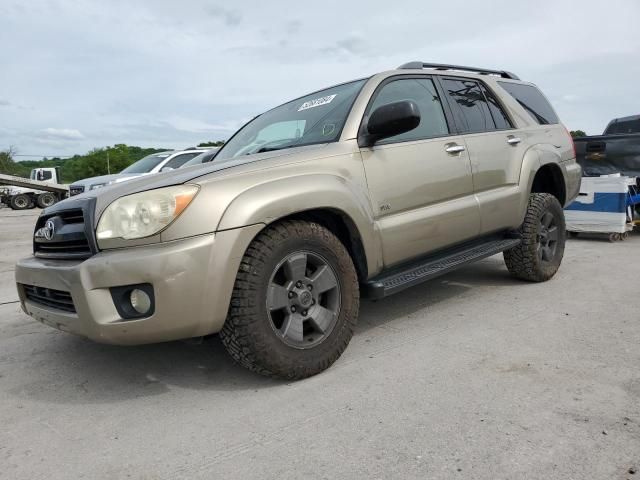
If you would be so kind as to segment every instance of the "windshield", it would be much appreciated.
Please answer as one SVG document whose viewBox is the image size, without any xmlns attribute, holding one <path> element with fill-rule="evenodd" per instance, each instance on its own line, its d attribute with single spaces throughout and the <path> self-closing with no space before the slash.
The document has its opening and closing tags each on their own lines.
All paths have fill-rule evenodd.
<svg viewBox="0 0 640 480">
<path fill-rule="evenodd" d="M 153 154 L 139 160 L 128 167 L 121 171 L 121 173 L 148 173 L 161 162 L 170 156 L 170 154 Z"/>
<path fill-rule="evenodd" d="M 326 143 L 337 141 L 352 105 L 366 79 L 362 79 L 329 88 L 300 98 L 275 108 L 259 116 L 245 126 L 224 145 L 216 157 L 216 161 L 247 155 L 306 145 Z"/>
</svg>

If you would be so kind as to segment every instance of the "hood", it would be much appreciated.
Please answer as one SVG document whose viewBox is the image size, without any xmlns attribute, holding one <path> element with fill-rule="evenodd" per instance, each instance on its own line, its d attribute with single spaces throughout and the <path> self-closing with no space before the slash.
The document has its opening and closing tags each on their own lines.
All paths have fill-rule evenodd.
<svg viewBox="0 0 640 480">
<path fill-rule="evenodd" d="M 104 209 L 115 200 L 123 196 L 154 189 L 187 183 L 201 178 L 235 173 L 241 171 L 252 171 L 271 167 L 278 164 L 296 162 L 321 156 L 323 149 L 329 144 L 319 144 L 250 155 L 228 160 L 209 162 L 206 167 L 180 169 L 148 175 L 141 176 L 123 182 L 113 183 L 103 188 L 92 190 L 85 190 L 85 193 L 64 200 L 48 208 L 46 213 L 73 208 L 70 202 L 94 199 L 96 203 L 95 212 L 97 219 Z M 92 179 L 87 179 L 82 182 L 102 183 L 94 179 L 104 177 L 96 177 Z M 106 176 L 107 177 L 120 177 L 118 175 Z"/>
</svg>

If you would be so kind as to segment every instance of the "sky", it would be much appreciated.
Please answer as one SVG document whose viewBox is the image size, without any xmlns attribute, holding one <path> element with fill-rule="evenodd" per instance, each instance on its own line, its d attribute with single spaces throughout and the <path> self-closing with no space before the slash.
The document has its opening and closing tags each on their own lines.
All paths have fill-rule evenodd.
<svg viewBox="0 0 640 480">
<path fill-rule="evenodd" d="M 89 149 L 122 143 L 147 147 L 185 148 L 203 141 L 225 139 L 250 118 L 274 106 L 323 87 L 388 70 L 413 60 L 509 70 L 542 88 L 569 129 L 581 129 L 599 135 L 611 118 L 640 113 L 638 82 L 640 75 L 640 0 L 537 0 L 433 1 L 429 0 L 375 1 L 289 1 L 111 0 L 0 0 L 0 151 L 12 146 L 22 160 L 86 153 Z"/>
</svg>

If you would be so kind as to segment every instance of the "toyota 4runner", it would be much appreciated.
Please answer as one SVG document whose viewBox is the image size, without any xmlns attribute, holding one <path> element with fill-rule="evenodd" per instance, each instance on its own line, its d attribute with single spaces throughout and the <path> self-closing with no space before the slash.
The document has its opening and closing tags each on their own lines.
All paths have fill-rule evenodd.
<svg viewBox="0 0 640 480">
<path fill-rule="evenodd" d="M 23 310 L 42 323 L 104 343 L 139 344 L 205 336 L 217 332 L 234 360 L 260 374 L 293 379 L 308 377 L 329 367 L 343 352 L 353 335 L 361 296 L 379 299 L 472 262 L 502 252 L 509 273 L 520 279 L 537 282 L 549 280 L 559 268 L 565 247 L 564 207 L 578 195 L 581 175 L 570 137 L 547 100 L 535 86 L 506 71 L 413 62 L 390 71 L 327 88 L 276 107 L 247 123 L 225 144 L 209 167 L 185 169 L 136 179 L 70 198 L 44 210 L 35 227 L 33 255 L 18 262 L 15 275 Z"/>
</svg>

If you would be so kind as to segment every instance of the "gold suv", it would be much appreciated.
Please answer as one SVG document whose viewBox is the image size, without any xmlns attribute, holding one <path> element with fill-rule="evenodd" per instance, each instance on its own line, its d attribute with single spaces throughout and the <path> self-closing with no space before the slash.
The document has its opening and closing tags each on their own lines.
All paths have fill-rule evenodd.
<svg viewBox="0 0 640 480">
<path fill-rule="evenodd" d="M 395 69 L 318 91 L 271 109 L 246 124 L 221 148 L 208 167 L 195 167 L 149 176 L 78 195 L 44 210 L 35 227 L 33 255 L 17 262 L 16 281 L 24 312 L 47 325 L 104 343 L 139 344 L 219 334 L 233 359 L 257 373 L 293 379 L 308 377 L 329 367 L 347 347 L 356 325 L 360 297 L 381 298 L 479 259 L 503 252 L 508 271 L 517 278 L 537 282 L 551 279 L 561 264 L 565 243 L 563 208 L 577 196 L 581 175 L 570 136 L 539 89 L 509 72 L 457 66 L 413 62 Z"/>
</svg>

